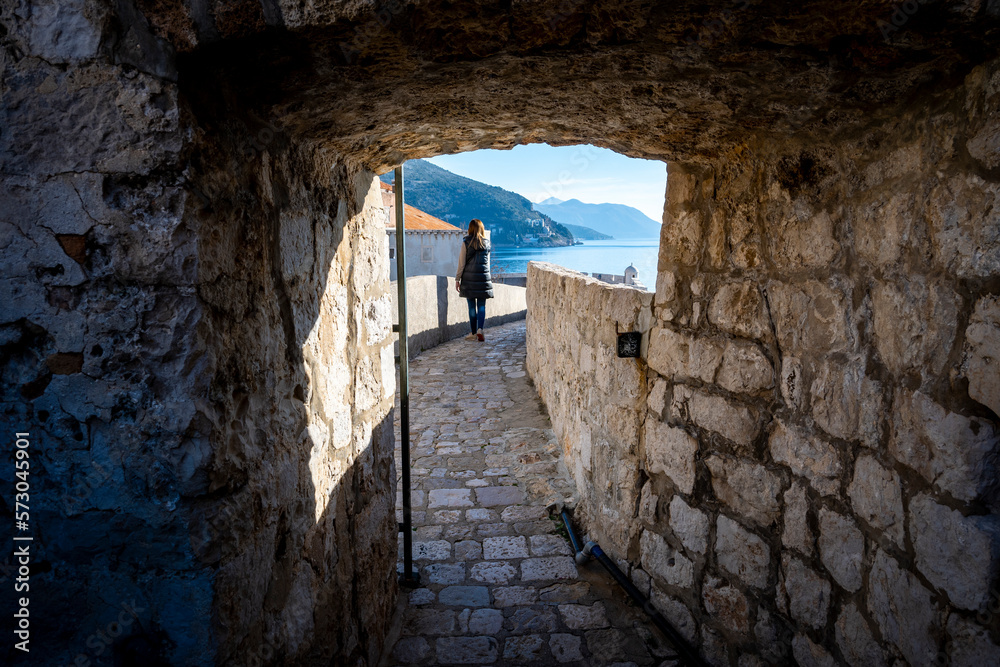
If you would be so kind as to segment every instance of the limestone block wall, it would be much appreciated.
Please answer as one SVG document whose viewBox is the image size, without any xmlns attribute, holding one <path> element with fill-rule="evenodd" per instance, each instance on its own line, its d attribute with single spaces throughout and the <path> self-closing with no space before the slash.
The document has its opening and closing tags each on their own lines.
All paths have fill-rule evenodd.
<svg viewBox="0 0 1000 667">
<path fill-rule="evenodd" d="M 653 323 L 651 309 L 654 294 L 623 286 L 608 284 L 580 273 L 547 263 L 530 262 L 528 266 L 527 313 L 527 368 L 550 415 L 555 432 L 562 444 L 565 461 L 577 484 L 580 500 L 575 517 L 586 521 L 588 528 L 610 552 L 623 559 L 639 535 L 634 515 L 645 476 L 639 456 L 640 435 L 645 418 L 648 391 L 646 365 L 641 359 L 617 357 L 616 322 L 621 331 L 641 331 L 647 334 Z"/>
<path fill-rule="evenodd" d="M 294 143 L 270 125 L 233 107 L 221 86 L 181 90 L 172 52 L 129 4 L 81 0 L 67 3 L 7 3 L 0 11 L 4 31 L 0 59 L 4 82 L 0 118 L 0 227 L 5 265 L 0 281 L 0 407 L 5 433 L 30 432 L 32 569 L 30 578 L 31 664 L 292 664 L 339 657 L 354 664 L 375 664 L 395 596 L 391 405 L 393 384 L 387 269 L 375 176 L 305 143 Z M 11 570 L 4 568 L 4 606 L 14 610 Z M 0 652 L 5 665 L 21 657 L 7 641 Z M 0 505 L 13 522 L 13 494 L 4 493 Z M 5 489 L 14 489 L 12 464 L 1 471 Z M 9 613 L 2 627 L 13 637 Z"/>
<path fill-rule="evenodd" d="M 997 107 L 1000 103 L 1000 71 L 995 63 L 973 70 L 961 85 L 886 127 L 832 144 L 750 142 L 714 162 L 670 166 L 656 291 L 651 300 L 536 264 L 528 284 L 528 366 L 581 487 L 580 514 L 587 529 L 631 567 L 631 577 L 713 664 L 983 665 L 1000 661 L 997 605 L 1000 522 L 997 491 L 998 399 L 1000 244 Z M 614 319 L 646 332 L 643 361 L 632 365 L 609 354 Z"/>
</svg>

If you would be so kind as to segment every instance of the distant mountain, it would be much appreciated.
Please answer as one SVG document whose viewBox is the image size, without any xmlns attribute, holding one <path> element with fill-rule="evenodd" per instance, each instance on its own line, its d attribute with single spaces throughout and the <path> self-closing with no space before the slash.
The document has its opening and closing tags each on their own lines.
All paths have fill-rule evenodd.
<svg viewBox="0 0 1000 667">
<path fill-rule="evenodd" d="M 609 235 L 617 239 L 644 238 L 659 238 L 661 225 L 633 207 L 619 204 L 589 204 L 572 199 L 558 204 L 533 204 L 536 210 L 565 225 L 576 225 L 588 227 L 603 234 Z"/>
<path fill-rule="evenodd" d="M 408 204 L 462 228 L 466 229 L 470 220 L 476 218 L 483 220 L 495 246 L 564 246 L 573 244 L 573 236 L 570 231 L 544 213 L 533 210 L 531 202 L 520 195 L 455 174 L 423 160 L 410 160 L 404 166 L 405 199 Z M 394 172 L 389 172 L 380 178 L 387 183 L 393 183 Z"/>
<path fill-rule="evenodd" d="M 538 203 L 548 205 L 554 205 L 564 203 L 565 200 L 562 200 L 555 197 L 550 197 Z"/>
<path fill-rule="evenodd" d="M 569 224 L 564 224 L 565 227 L 573 234 L 574 238 L 582 240 L 606 240 L 613 239 L 613 236 L 606 235 L 587 227 Z"/>
</svg>

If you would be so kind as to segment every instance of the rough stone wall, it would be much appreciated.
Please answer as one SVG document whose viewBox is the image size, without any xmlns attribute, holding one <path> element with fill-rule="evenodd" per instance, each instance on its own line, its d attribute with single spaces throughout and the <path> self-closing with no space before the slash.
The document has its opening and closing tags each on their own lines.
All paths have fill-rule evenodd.
<svg viewBox="0 0 1000 667">
<path fill-rule="evenodd" d="M 336 655 L 355 664 L 375 664 L 395 594 L 391 398 L 394 387 L 387 272 L 379 195 L 375 176 L 228 108 L 225 90 L 205 87 L 197 94 L 179 89 L 170 48 L 151 33 L 134 7 L 82 1 L 61 3 L 8 3 L 2 8 L 0 174 L 0 236 L 4 250 L 0 336 L 3 428 L 31 432 L 32 664 L 155 664 L 155 657 L 183 665 L 296 663 Z M 4 515 L 13 523 L 13 495 L 3 495 Z M 13 466 L 4 466 L 5 488 L 13 488 Z M 18 658 L 8 641 L 0 656 Z"/>
<path fill-rule="evenodd" d="M 623 290 L 606 303 L 586 295 L 597 289 L 585 280 L 535 268 L 529 288 L 529 368 L 578 475 L 588 483 L 582 512 L 587 528 L 608 542 L 609 551 L 633 564 L 632 578 L 714 664 L 886 665 L 993 664 L 1000 660 L 1000 637 L 995 609 L 1000 531 L 996 475 L 998 390 L 1000 255 L 997 155 L 1000 73 L 995 63 L 975 69 L 960 86 L 885 127 L 825 144 L 748 142 L 714 163 L 669 166 L 667 203 L 644 374 L 609 356 L 605 368 L 591 368 L 591 341 L 607 338 L 622 307 L 643 330 L 641 306 Z M 605 376 L 631 389 L 621 394 L 625 417 L 610 403 Z M 542 363 L 553 351 L 563 363 L 556 370 Z"/>
<path fill-rule="evenodd" d="M 580 499 L 574 518 L 583 519 L 596 540 L 620 558 L 626 557 L 639 532 L 634 513 L 646 474 L 638 458 L 640 435 L 646 412 L 647 389 L 646 366 L 640 359 L 617 357 L 616 322 L 620 331 L 648 331 L 652 325 L 651 308 L 654 294 L 628 287 L 608 284 L 549 263 L 530 262 L 528 268 L 527 354 L 526 367 L 548 411 L 557 437 L 562 444 L 565 462 L 576 483 Z"/>
<path fill-rule="evenodd" d="M 377 181 L 371 173 L 351 171 L 315 148 L 283 145 L 281 138 L 237 168 L 231 158 L 241 147 L 236 136 L 218 154 L 225 159 L 198 163 L 191 181 L 208 199 L 201 216 L 200 293 L 211 312 L 206 337 L 217 342 L 214 377 L 208 390 L 216 444 L 205 461 L 205 495 L 194 499 L 192 534 L 196 556 L 216 568 L 215 611 L 220 615 L 218 664 L 243 664 L 248 655 L 301 662 L 334 656 L 345 663 L 376 664 L 395 597 L 394 444 L 391 415 L 395 372 L 391 334 L 392 313 L 382 209 Z"/>
</svg>

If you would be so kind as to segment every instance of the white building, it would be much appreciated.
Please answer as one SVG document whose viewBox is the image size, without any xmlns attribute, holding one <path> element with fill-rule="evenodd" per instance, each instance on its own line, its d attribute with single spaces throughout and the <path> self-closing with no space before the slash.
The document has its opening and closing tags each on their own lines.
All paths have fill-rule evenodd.
<svg viewBox="0 0 1000 667">
<path fill-rule="evenodd" d="M 457 267 L 461 245 L 466 231 L 428 214 L 408 204 L 404 204 L 405 223 L 406 269 L 408 276 L 429 275 L 455 276 Z M 389 241 L 390 273 L 390 280 L 397 280 L 396 259 L 396 240 L 394 198 L 392 185 L 381 182 L 383 205 L 388 214 L 386 229 Z"/>
</svg>

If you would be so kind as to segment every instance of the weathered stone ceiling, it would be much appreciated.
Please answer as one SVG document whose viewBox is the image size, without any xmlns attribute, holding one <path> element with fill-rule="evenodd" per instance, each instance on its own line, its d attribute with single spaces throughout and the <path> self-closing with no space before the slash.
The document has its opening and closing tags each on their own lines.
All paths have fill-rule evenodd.
<svg viewBox="0 0 1000 667">
<path fill-rule="evenodd" d="M 187 90 L 201 90 L 214 78 L 273 127 L 321 141 L 379 171 L 408 158 L 485 147 L 506 147 L 525 142 L 575 143 L 588 140 L 636 156 L 686 160 L 710 158 L 749 133 L 782 136 L 801 131 L 806 137 L 851 132 L 917 104 L 933 104 L 935 91 L 950 87 L 972 66 L 994 55 L 1000 42 L 1000 2 L 981 0 L 962 2 L 755 2 L 751 0 L 655 3 L 642 0 L 467 2 L 389 0 L 377 3 L 274 0 L 191 3 L 193 10 L 174 3 L 143 0 L 142 8 L 155 30 L 170 39 L 180 54 L 180 81 Z"/>
</svg>

